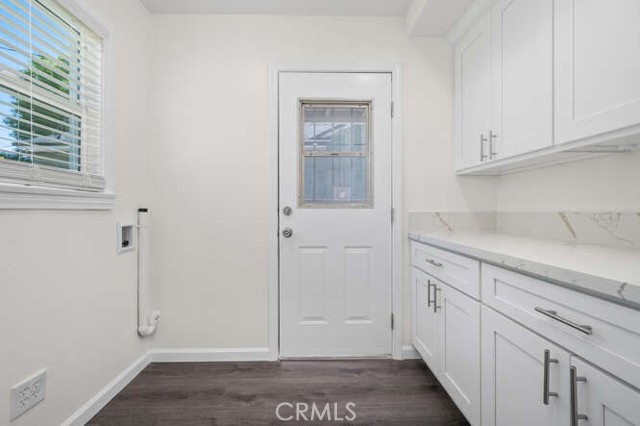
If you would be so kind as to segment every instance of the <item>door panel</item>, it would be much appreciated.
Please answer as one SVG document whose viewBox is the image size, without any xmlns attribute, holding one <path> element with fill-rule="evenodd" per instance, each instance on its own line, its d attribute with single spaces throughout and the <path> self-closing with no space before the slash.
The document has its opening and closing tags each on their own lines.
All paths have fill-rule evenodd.
<svg viewBox="0 0 640 426">
<path fill-rule="evenodd" d="M 634 125 L 640 124 L 640 28 L 638 17 L 640 13 L 640 3 L 636 0 L 556 0 L 557 32 L 556 40 L 557 82 L 557 109 L 556 134 L 558 143 L 572 141 Z"/>
<path fill-rule="evenodd" d="M 576 413 L 586 415 L 589 419 L 579 422 L 593 426 L 640 426 L 640 392 L 626 385 L 603 372 L 591 366 L 575 356 L 571 356 L 571 366 L 575 368 L 576 376 L 586 380 L 576 382 Z M 571 379 L 568 374 L 566 380 Z"/>
<path fill-rule="evenodd" d="M 297 298 L 299 309 L 299 317 L 300 321 L 327 321 L 325 298 L 327 283 L 327 247 L 300 247 L 298 260 L 299 262 L 298 287 Z"/>
<path fill-rule="evenodd" d="M 457 168 L 462 169 L 482 163 L 481 150 L 486 154 L 488 145 L 480 140 L 487 137 L 490 126 L 490 88 L 491 82 L 490 75 L 491 67 L 490 44 L 490 19 L 487 15 L 474 27 L 468 33 L 456 47 L 456 84 L 457 88 L 456 113 L 457 120 L 456 127 L 456 154 Z"/>
<path fill-rule="evenodd" d="M 480 424 L 480 303 L 468 296 L 446 285 L 438 283 L 439 293 L 442 297 L 438 304 L 440 319 L 441 351 L 441 382 L 471 424 Z"/>
<path fill-rule="evenodd" d="M 391 94 L 391 73 L 281 73 L 279 77 L 279 91 L 280 271 L 280 351 L 282 357 L 389 356 L 391 352 Z M 283 236 L 284 229 L 291 229 L 291 235 Z M 292 209 L 285 214 L 284 207 Z"/>
<path fill-rule="evenodd" d="M 563 372 L 568 371 L 569 361 L 568 353 L 507 318 L 497 313 L 490 308 L 483 306 L 481 311 L 482 317 L 482 426 L 557 426 L 569 424 L 568 383 Z M 548 391 L 558 393 L 558 397 L 549 396 L 548 405 L 543 402 L 544 380 L 544 354 L 547 349 L 551 358 L 558 361 L 549 364 L 549 380 Z"/>
<path fill-rule="evenodd" d="M 501 0 L 492 8 L 492 131 L 495 136 L 493 143 L 497 146 L 497 157 L 502 158 L 533 151 L 553 145 L 553 16 L 554 0 Z"/>
<path fill-rule="evenodd" d="M 344 318 L 348 321 L 373 321 L 373 308 L 372 304 L 373 300 L 372 275 L 375 271 L 373 271 L 373 247 L 347 247 L 344 253 L 345 257 L 344 261 L 345 267 L 345 282 L 350 284 L 345 289 L 345 311 Z"/>
</svg>

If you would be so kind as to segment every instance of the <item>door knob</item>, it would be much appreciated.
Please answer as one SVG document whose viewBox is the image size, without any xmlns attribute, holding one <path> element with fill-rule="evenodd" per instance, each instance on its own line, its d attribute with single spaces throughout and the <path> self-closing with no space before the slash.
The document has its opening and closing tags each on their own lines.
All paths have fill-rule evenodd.
<svg viewBox="0 0 640 426">
<path fill-rule="evenodd" d="M 290 216 L 292 213 L 292 208 L 288 206 L 287 206 L 283 208 L 283 214 L 286 216 Z"/>
<path fill-rule="evenodd" d="M 293 233 L 292 229 L 287 227 L 282 230 L 282 236 L 286 238 L 290 238 L 293 234 Z"/>
</svg>

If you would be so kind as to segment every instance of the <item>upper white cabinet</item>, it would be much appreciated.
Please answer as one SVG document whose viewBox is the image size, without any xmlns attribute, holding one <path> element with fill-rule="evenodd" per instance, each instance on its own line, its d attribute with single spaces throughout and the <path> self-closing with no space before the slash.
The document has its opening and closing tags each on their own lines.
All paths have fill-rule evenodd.
<svg viewBox="0 0 640 426">
<path fill-rule="evenodd" d="M 640 124 L 640 0 L 556 0 L 557 6 L 556 18 L 557 22 L 556 47 L 557 51 L 557 80 L 556 143 L 564 143 Z"/>
<path fill-rule="evenodd" d="M 492 35 L 492 72 L 490 145 L 496 158 L 505 158 L 553 146 L 553 24 L 554 0 L 500 0 L 491 9 Z"/>
<path fill-rule="evenodd" d="M 462 169 L 480 164 L 489 157 L 487 140 L 490 123 L 490 89 L 491 67 L 490 44 L 491 37 L 489 16 L 481 19 L 466 35 L 457 46 L 455 53 L 456 58 L 455 77 L 457 90 L 456 111 L 457 120 L 456 125 L 456 152 L 457 168 Z"/>
<path fill-rule="evenodd" d="M 457 171 L 463 174 L 497 174 L 521 168 L 567 161 L 603 153 L 626 151 L 640 147 L 640 13 L 640 0 L 490 0 L 478 19 L 471 16 L 478 8 L 471 8 L 452 32 L 463 36 L 449 35 L 455 43 L 456 122 L 455 145 Z M 468 28 L 463 28 L 464 22 L 473 22 Z"/>
</svg>

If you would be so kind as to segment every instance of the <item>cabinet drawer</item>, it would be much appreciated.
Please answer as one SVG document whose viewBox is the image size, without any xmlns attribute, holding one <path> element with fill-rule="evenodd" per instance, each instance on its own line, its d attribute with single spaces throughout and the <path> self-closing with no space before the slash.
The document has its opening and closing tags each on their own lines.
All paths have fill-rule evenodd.
<svg viewBox="0 0 640 426">
<path fill-rule="evenodd" d="M 477 299 L 480 299 L 480 263 L 475 260 L 427 245 L 415 242 L 411 243 L 411 251 L 412 265 L 426 272 L 447 284 Z"/>
<path fill-rule="evenodd" d="M 637 387 L 640 387 L 640 312 L 581 293 L 497 267 L 483 264 L 482 277 L 482 298 L 484 303 L 540 334 Z"/>
</svg>

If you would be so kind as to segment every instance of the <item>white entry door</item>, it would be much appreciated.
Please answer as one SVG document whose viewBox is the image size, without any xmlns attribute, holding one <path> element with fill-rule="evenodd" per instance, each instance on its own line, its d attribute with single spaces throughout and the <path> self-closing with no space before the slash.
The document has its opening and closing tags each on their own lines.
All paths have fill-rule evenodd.
<svg viewBox="0 0 640 426">
<path fill-rule="evenodd" d="M 280 357 L 341 357 L 386 356 L 391 354 L 392 241 L 391 104 L 392 92 L 391 73 L 298 73 L 292 72 L 279 74 L 279 114 L 280 302 Z"/>
</svg>

